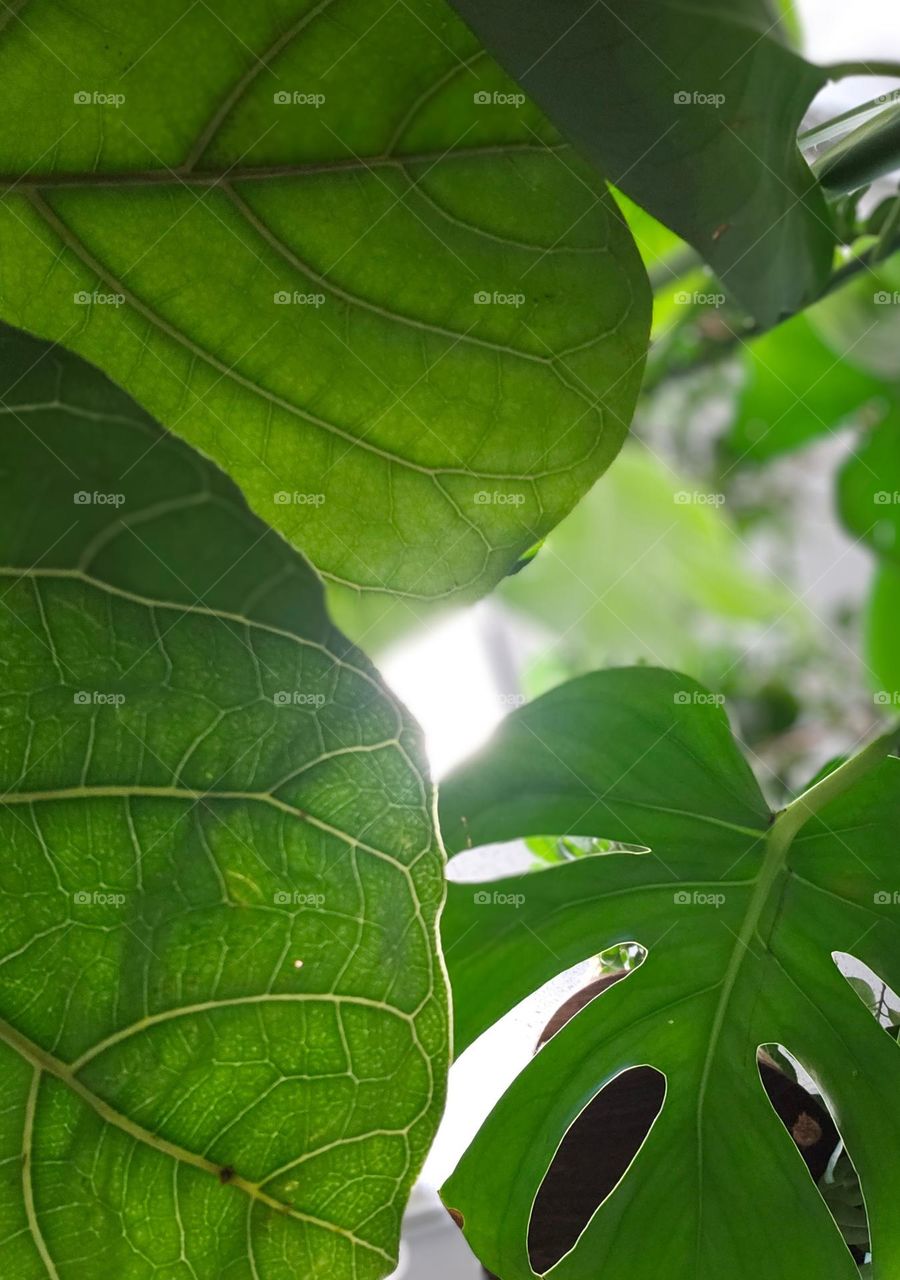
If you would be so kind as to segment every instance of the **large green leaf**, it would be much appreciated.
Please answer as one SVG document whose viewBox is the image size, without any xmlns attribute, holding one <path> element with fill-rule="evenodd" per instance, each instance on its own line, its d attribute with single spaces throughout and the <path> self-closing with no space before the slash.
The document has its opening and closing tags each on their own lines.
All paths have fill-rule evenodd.
<svg viewBox="0 0 900 1280">
<path fill-rule="evenodd" d="M 875 1280 L 892 1280 L 900 1267 L 900 1232 L 896 1211 L 900 1187 L 899 1052 L 837 970 L 832 952 L 856 954 L 896 988 L 900 978 L 900 896 L 897 891 L 896 834 L 900 817 L 900 765 L 883 739 L 829 775 L 775 818 L 770 812 L 713 696 L 683 676 L 640 667 L 583 676 L 511 715 L 487 748 L 448 779 L 442 789 L 442 825 L 451 848 L 536 834 L 604 835 L 650 851 L 587 857 L 515 880 L 453 886 L 442 927 L 454 993 L 458 1050 L 553 974 L 619 943 L 637 941 L 650 952 L 641 967 L 584 1008 L 537 1056 L 503 1096 L 442 1192 L 448 1204 L 461 1212 L 470 1241 L 487 1267 L 507 1280 L 531 1280 L 525 1239 L 535 1193 L 567 1128 L 605 1084 L 630 1067 L 648 1064 L 666 1074 L 665 1104 L 633 1164 L 552 1274 L 562 1280 L 630 1279 L 853 1280 L 858 1272 L 794 1145 L 762 1090 L 756 1059 L 760 1044 L 781 1043 L 797 1054 L 832 1103 L 865 1192 L 873 1240 Z"/>
<path fill-rule="evenodd" d="M 297 1276 L 377 1280 L 393 1268 L 402 1206 L 438 1122 L 447 1054 L 444 987 L 434 932 L 443 879 L 418 731 L 366 661 L 334 632 L 324 612 L 320 585 L 304 561 L 250 513 L 231 481 L 157 426 L 95 370 L 30 338 L 4 331 L 0 348 L 3 454 L 0 484 L 2 691 L 0 698 L 0 1063 L 3 1079 L 0 1273 L 18 1280 L 80 1280 L 89 1275 L 137 1280 L 295 1280 Z"/>
<path fill-rule="evenodd" d="M 755 0 L 703 0 L 688 6 L 673 0 L 479 0 L 452 0 L 508 70 L 567 136 L 631 197 L 696 248 L 760 323 L 767 326 L 815 300 L 828 276 L 835 237 L 824 199 L 795 142 L 798 125 L 826 76 L 780 43 L 767 5 Z"/>
<path fill-rule="evenodd" d="M 421 599 L 484 592 L 580 498 L 613 459 L 625 434 L 640 380 L 649 322 L 649 291 L 639 256 L 602 180 L 570 151 L 441 0 L 275 0 L 271 3 L 117 0 L 30 0 L 27 15 L 0 17 L 0 191 L 0 291 L 4 318 L 75 349 L 103 366 L 161 421 L 222 465 L 240 484 L 252 508 L 335 580 Z"/>
</svg>

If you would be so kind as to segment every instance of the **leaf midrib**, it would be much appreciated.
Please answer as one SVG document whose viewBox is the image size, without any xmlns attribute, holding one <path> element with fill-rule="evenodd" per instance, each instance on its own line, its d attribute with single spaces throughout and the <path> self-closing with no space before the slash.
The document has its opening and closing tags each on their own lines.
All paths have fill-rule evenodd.
<svg viewBox="0 0 900 1280">
<path fill-rule="evenodd" d="M 777 881 L 787 867 L 790 851 L 800 830 L 822 809 L 853 786 L 887 757 L 895 747 L 900 729 L 896 728 L 868 745 L 863 751 L 845 762 L 798 797 L 775 817 L 766 838 L 766 852 L 755 880 L 755 887 L 746 911 L 740 933 L 736 936 L 713 1022 L 698 1093 L 697 1108 L 697 1163 L 698 1197 L 696 1255 L 698 1272 L 702 1241 L 704 1197 L 702 1191 L 703 1165 L 703 1126 L 705 1097 L 717 1048 L 728 1013 L 730 1000 L 736 986 L 753 938 Z M 773 957 L 767 940 L 760 938 L 766 956 Z"/>
<path fill-rule="evenodd" d="M 221 1180 L 223 1170 L 220 1166 L 200 1155 L 151 1132 L 111 1106 L 76 1078 L 70 1066 L 37 1045 L 4 1020 L 0 1020 L 0 1040 L 34 1067 L 38 1082 L 41 1075 L 46 1074 L 58 1079 L 95 1111 L 106 1122 L 112 1124 L 132 1138 L 182 1163 L 188 1164 Z M 385 1250 L 338 1225 L 305 1213 L 263 1191 L 260 1186 L 233 1172 L 224 1185 L 238 1189 L 254 1200 L 277 1212 L 343 1237 L 355 1246 L 375 1253 L 392 1265 L 395 1260 Z M 31 1088 L 36 1106 L 38 1083 L 33 1081 Z M 30 1223 L 31 1230 L 34 1235 L 34 1224 Z"/>
<path fill-rule="evenodd" d="M 454 148 L 450 150 L 392 154 L 384 153 L 365 159 L 355 157 L 298 163 L 237 167 L 233 165 L 210 169 L 192 169 L 184 166 L 112 171 L 68 171 L 20 176 L 0 172 L 0 184 L 4 185 L 0 198 L 4 198 L 15 190 L 48 190 L 62 188 L 129 187 L 138 186 L 217 186 L 225 182 L 260 181 L 270 179 L 312 177 L 330 173 L 356 173 L 382 168 L 391 168 L 403 171 L 407 166 L 528 153 L 546 155 L 572 150 L 569 144 L 512 143 Z"/>
</svg>

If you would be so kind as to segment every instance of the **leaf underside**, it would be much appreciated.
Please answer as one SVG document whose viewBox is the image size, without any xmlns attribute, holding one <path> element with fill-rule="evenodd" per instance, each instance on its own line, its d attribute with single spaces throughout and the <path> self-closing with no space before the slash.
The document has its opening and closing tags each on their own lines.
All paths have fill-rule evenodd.
<svg viewBox="0 0 900 1280">
<path fill-rule="evenodd" d="M 299 1276 L 378 1280 L 394 1266 L 402 1209 L 441 1112 L 447 1053 L 445 994 L 434 934 L 443 877 L 418 731 L 366 661 L 331 628 L 314 572 L 249 511 L 231 481 L 154 423 L 104 377 L 73 356 L 5 329 L 0 342 L 3 454 L 0 476 L 2 687 L 0 694 L 0 1067 L 5 1085 L 0 1140 L 0 1273 L 21 1280 L 111 1275 L 128 1280 L 295 1280 Z"/>
<path fill-rule="evenodd" d="M 377 0 L 284 0 L 263 6 L 228 0 L 213 7 L 179 0 L 59 4 L 31 0 L 26 15 L 0 17 L 0 192 L 0 304 L 4 318 L 83 353 L 105 369 L 160 421 L 219 463 L 240 485 L 251 507 L 336 582 L 419 600 L 482 594 L 567 512 L 608 466 L 624 438 L 640 382 L 649 324 L 649 287 L 635 245 L 601 179 L 566 147 L 441 0 L 414 0 L 386 7 Z"/>
<path fill-rule="evenodd" d="M 831 953 L 856 955 L 896 989 L 900 976 L 900 897 L 896 893 L 896 833 L 900 819 L 900 761 L 887 757 L 807 820 L 791 841 L 772 817 L 713 697 L 686 677 L 651 668 L 607 671 L 575 680 L 509 716 L 492 744 L 442 785 L 441 822 L 450 849 L 539 834 L 603 835 L 650 851 L 591 856 L 514 880 L 452 886 L 442 928 L 454 996 L 457 1052 L 554 974 L 619 943 L 638 941 L 649 953 L 641 967 L 585 1007 L 542 1049 L 501 1100 L 442 1191 L 447 1204 L 462 1213 L 470 1241 L 485 1265 L 506 1280 L 527 1280 L 532 1275 L 525 1244 L 533 1199 L 564 1133 L 599 1090 L 622 1071 L 646 1064 L 666 1074 L 666 1101 L 634 1163 L 551 1274 L 567 1280 L 750 1278 L 762 1274 L 780 1280 L 852 1280 L 858 1272 L 795 1147 L 764 1094 L 755 1060 L 761 1044 L 783 1044 L 797 1055 L 831 1103 L 866 1196 L 877 1280 L 891 1280 L 900 1266 L 900 1236 L 895 1209 L 900 1188 L 897 1049 L 838 971 Z"/>
</svg>

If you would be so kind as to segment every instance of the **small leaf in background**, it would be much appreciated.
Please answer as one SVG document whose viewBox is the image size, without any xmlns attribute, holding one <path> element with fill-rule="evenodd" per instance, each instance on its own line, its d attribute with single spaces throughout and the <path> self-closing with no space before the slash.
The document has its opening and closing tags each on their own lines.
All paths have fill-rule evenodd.
<svg viewBox="0 0 900 1280">
<path fill-rule="evenodd" d="M 679 475 L 641 443 L 628 443 L 608 476 L 549 537 L 531 565 L 502 585 L 498 594 L 520 615 L 539 620 L 559 641 L 553 645 L 554 656 L 567 655 L 569 674 L 612 663 L 644 660 L 686 668 L 698 675 L 711 675 L 723 650 L 752 624 L 769 627 L 783 617 L 790 602 L 778 582 L 766 577 L 741 544 L 724 511 L 724 498 Z M 796 626 L 796 616 L 783 625 Z M 614 559 L 605 553 L 615 546 Z"/>
<path fill-rule="evenodd" d="M 613 460 L 627 431 L 640 382 L 649 326 L 649 289 L 640 258 L 602 178 L 565 146 L 525 94 L 499 70 L 442 0 L 413 0 L 384 8 L 367 0 L 312 6 L 305 0 L 277 3 L 95 0 L 88 16 L 49 0 L 32 0 L 26 20 L 4 22 L 0 38 L 4 107 L 0 122 L 0 303 L 4 319 L 70 346 L 102 366 L 163 423 L 221 465 L 241 487 L 251 507 L 335 582 L 418 601 L 482 595 L 577 502 Z"/>
<path fill-rule="evenodd" d="M 250 512 L 230 479 L 158 426 L 96 370 L 65 352 L 3 328 L 0 334 L 0 390 L 4 404 L 0 512 L 3 685 L 0 700 L 0 888 L 0 1062 L 3 1078 L 0 1274 L 18 1278 L 103 1276 L 126 1280 L 295 1280 L 299 1276 L 380 1280 L 396 1263 L 401 1213 L 436 1128 L 443 1100 L 448 1049 L 445 988 L 435 939 L 443 873 L 419 731 L 367 661 L 330 626 L 318 580 L 305 562 Z"/>
<path fill-rule="evenodd" d="M 809 322 L 832 352 L 834 364 L 844 365 L 885 382 L 900 381 L 900 261 L 896 257 L 863 271 L 855 278 L 821 301 L 809 314 Z"/>
<path fill-rule="evenodd" d="M 900 408 L 894 410 L 876 429 L 862 436 L 857 450 L 838 476 L 838 500 L 840 513 L 847 528 L 855 537 L 864 541 L 878 554 L 894 564 L 900 564 Z"/>
<path fill-rule="evenodd" d="M 900 566 L 887 558 L 881 558 L 877 563 L 866 611 L 864 638 L 866 663 L 877 707 L 891 714 L 900 704 L 900 645 L 897 640 L 900 635 Z"/>
<path fill-rule="evenodd" d="M 890 386 L 884 380 L 853 365 L 852 350 L 844 360 L 819 336 L 814 318 L 826 303 L 820 305 L 744 345 L 744 380 L 733 421 L 723 443 L 727 459 L 733 463 L 761 462 L 798 448 L 819 437 L 836 431 L 865 409 L 874 414 L 883 413 Z"/>
</svg>

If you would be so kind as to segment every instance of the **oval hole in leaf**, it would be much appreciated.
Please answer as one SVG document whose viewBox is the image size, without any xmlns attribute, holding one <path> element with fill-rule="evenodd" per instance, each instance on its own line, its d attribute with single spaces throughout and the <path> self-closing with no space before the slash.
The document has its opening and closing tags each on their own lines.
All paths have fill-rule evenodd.
<svg viewBox="0 0 900 1280">
<path fill-rule="evenodd" d="M 528 1249 L 532 1270 L 542 1275 L 574 1247 L 599 1205 L 611 1194 L 633 1162 L 661 1110 L 666 1092 L 666 1076 L 651 1066 L 637 1066 L 622 1072 L 606 1084 L 593 1098 L 567 1130 L 539 1187 L 529 1221 Z M 620 980 L 626 979 L 633 970 L 621 969 L 600 976 L 566 1000 L 547 1023 L 538 1042 L 539 1050 L 580 1012 Z M 648 951 L 638 944 L 622 944 L 632 956 L 635 969 L 645 960 Z M 621 948 L 603 953 L 600 959 L 607 960 Z"/>
<path fill-rule="evenodd" d="M 869 1234 L 867 1213 L 858 1176 L 841 1138 L 834 1116 L 833 1108 L 802 1064 L 790 1050 L 779 1046 L 761 1046 L 757 1064 L 762 1083 L 771 1105 L 794 1141 L 821 1196 L 855 1262 L 862 1263 L 868 1255 Z"/>
<path fill-rule="evenodd" d="M 528 1236 L 528 1254 L 533 1271 L 542 1275 L 574 1247 L 595 1212 L 621 1181 L 643 1145 L 663 1106 L 666 1090 L 666 1077 L 654 1067 L 643 1065 L 621 1072 L 595 1095 L 567 1131 L 540 1186 L 531 1213 Z"/>
</svg>

